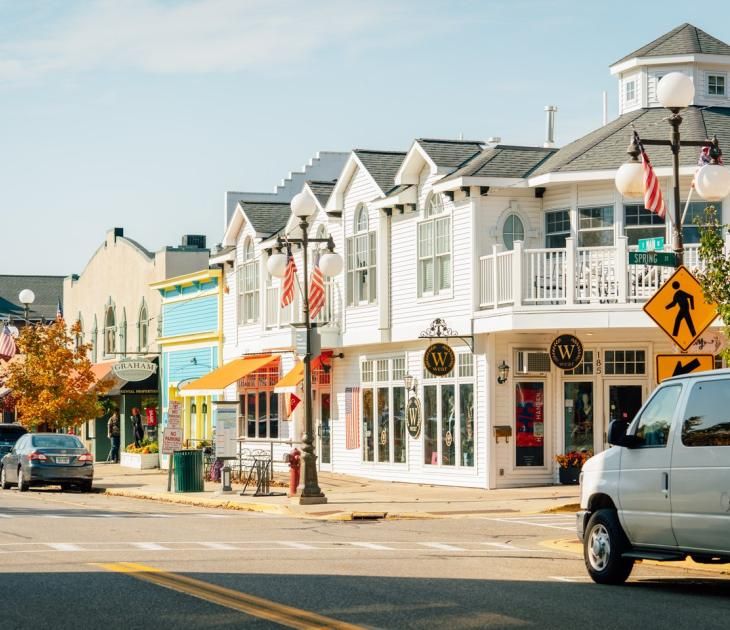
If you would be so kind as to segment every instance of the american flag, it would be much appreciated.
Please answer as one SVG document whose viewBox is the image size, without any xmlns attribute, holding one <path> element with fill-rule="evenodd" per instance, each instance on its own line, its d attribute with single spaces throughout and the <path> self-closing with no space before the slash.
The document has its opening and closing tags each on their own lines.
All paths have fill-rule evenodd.
<svg viewBox="0 0 730 630">
<path fill-rule="evenodd" d="M 7 324 L 4 324 L 2 334 L 0 334 L 0 358 L 8 360 L 16 354 L 17 350 L 13 336 Z"/>
<path fill-rule="evenodd" d="M 646 153 L 642 145 L 641 153 L 644 177 L 644 204 L 645 208 L 657 214 L 662 218 L 665 218 L 666 210 L 658 179 Z"/>
<path fill-rule="evenodd" d="M 61 302 L 59 297 L 57 304 L 56 319 L 59 320 L 63 319 L 63 310 Z"/>
<path fill-rule="evenodd" d="M 360 448 L 360 433 L 359 429 L 360 415 L 360 387 L 349 387 L 345 389 L 345 413 L 346 425 L 345 429 L 346 445 L 346 449 L 356 449 Z"/>
<path fill-rule="evenodd" d="M 700 151 L 698 162 L 698 166 L 702 167 L 703 166 L 711 163 L 710 150 L 711 146 L 703 146 Z M 717 164 L 723 165 L 722 155 L 717 156 Z"/>
<path fill-rule="evenodd" d="M 294 290 L 296 270 L 295 262 L 290 250 L 287 251 L 288 260 L 282 285 L 281 302 L 281 307 L 284 308 L 293 302 L 294 296 Z"/>
<path fill-rule="evenodd" d="M 317 316 L 324 305 L 325 301 L 325 296 L 324 277 L 319 264 L 319 253 L 316 252 L 314 266 L 311 277 L 311 281 L 309 291 L 309 302 L 310 316 L 313 320 Z"/>
</svg>

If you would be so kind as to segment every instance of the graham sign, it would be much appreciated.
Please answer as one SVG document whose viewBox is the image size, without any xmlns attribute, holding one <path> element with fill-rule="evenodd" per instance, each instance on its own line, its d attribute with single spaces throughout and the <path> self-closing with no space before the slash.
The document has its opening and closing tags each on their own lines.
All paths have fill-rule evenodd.
<svg viewBox="0 0 730 630">
<path fill-rule="evenodd" d="M 121 379 L 128 381 L 142 381 L 156 373 L 158 367 L 154 362 L 144 359 L 123 359 L 112 365 L 112 373 Z"/>
</svg>

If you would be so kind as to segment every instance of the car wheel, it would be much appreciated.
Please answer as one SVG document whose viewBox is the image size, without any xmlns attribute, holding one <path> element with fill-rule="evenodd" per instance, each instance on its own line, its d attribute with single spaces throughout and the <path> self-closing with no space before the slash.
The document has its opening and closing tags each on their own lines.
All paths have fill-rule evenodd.
<svg viewBox="0 0 730 630">
<path fill-rule="evenodd" d="M 25 481 L 22 467 L 18 467 L 18 474 L 17 487 L 20 492 L 24 492 L 29 489 L 29 485 L 27 481 Z"/>
<path fill-rule="evenodd" d="M 0 467 L 0 486 L 3 490 L 7 490 L 11 487 L 9 483 L 7 482 L 6 477 L 6 471 L 4 467 Z"/>
<path fill-rule="evenodd" d="M 589 574 L 593 581 L 600 584 L 620 584 L 624 583 L 632 571 L 634 560 L 623 558 L 622 554 L 630 549 L 630 544 L 622 529 L 615 510 L 603 509 L 593 514 L 589 520 L 584 540 L 584 561 Z"/>
<path fill-rule="evenodd" d="M 72 487 L 72 485 L 68 483 L 61 483 L 60 485 L 62 492 L 66 492 L 70 490 Z"/>
<path fill-rule="evenodd" d="M 87 493 L 92 491 L 92 482 L 91 480 L 87 480 L 80 483 L 79 486 L 80 491 L 83 492 Z"/>
</svg>

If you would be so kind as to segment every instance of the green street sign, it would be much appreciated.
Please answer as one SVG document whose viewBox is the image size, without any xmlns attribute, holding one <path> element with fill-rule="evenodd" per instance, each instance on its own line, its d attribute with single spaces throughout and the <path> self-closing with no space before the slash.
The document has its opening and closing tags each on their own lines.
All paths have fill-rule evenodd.
<svg viewBox="0 0 730 630">
<path fill-rule="evenodd" d="M 664 237 L 654 237 L 650 238 L 638 239 L 638 251 L 641 252 L 659 251 L 663 250 L 665 245 L 665 241 Z"/>
<path fill-rule="evenodd" d="M 638 265 L 647 265 L 672 267 L 676 266 L 676 255 L 672 252 L 629 252 L 629 264 Z"/>
</svg>

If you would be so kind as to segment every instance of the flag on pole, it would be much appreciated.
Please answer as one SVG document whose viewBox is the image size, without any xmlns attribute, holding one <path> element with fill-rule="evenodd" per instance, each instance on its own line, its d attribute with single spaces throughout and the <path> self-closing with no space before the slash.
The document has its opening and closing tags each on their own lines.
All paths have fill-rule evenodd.
<svg viewBox="0 0 730 630">
<path fill-rule="evenodd" d="M 700 151 L 698 159 L 698 166 L 701 167 L 711 163 L 712 159 L 710 155 L 711 146 L 703 146 Z M 716 158 L 717 164 L 722 165 L 723 163 L 722 156 L 720 155 Z"/>
<path fill-rule="evenodd" d="M 360 433 L 359 429 L 360 423 L 360 387 L 349 387 L 345 390 L 346 442 L 346 449 L 355 449 L 360 448 Z"/>
<path fill-rule="evenodd" d="M 641 144 L 641 154 L 644 178 L 643 177 L 644 189 L 644 204 L 645 208 L 657 214 L 662 218 L 665 218 L 666 210 L 658 179 L 651 164 L 647 154 Z"/>
<path fill-rule="evenodd" d="M 2 332 L 0 335 L 0 358 L 8 360 L 14 356 L 17 352 L 16 345 L 12 334 L 7 324 L 4 324 Z"/>
<path fill-rule="evenodd" d="M 309 302 L 310 318 L 313 319 L 318 315 L 325 303 L 325 294 L 324 277 L 319 264 L 319 251 L 315 256 L 314 266 L 311 277 L 311 281 L 309 291 Z"/>
<path fill-rule="evenodd" d="M 288 260 L 282 284 L 281 297 L 281 307 L 284 308 L 293 302 L 294 296 L 294 286 L 295 282 L 296 266 L 290 248 L 287 251 Z"/>
<path fill-rule="evenodd" d="M 63 318 L 63 310 L 60 298 L 57 301 L 56 321 L 57 320 L 62 320 Z"/>
</svg>

